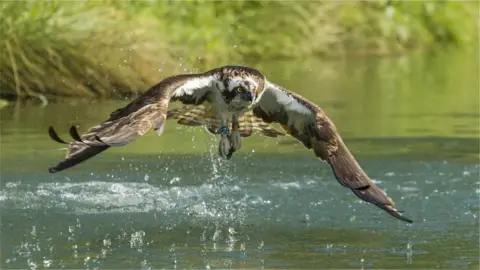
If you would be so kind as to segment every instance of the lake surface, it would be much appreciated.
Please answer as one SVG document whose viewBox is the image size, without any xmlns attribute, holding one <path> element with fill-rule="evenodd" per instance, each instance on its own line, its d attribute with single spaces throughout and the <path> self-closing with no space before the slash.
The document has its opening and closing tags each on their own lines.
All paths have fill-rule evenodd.
<svg viewBox="0 0 480 270">
<path fill-rule="evenodd" d="M 62 100 L 44 107 L 32 104 L 13 104 L 1 109 L 1 209 L 1 241 L 0 268 L 89 268 L 169 268 L 260 268 L 355 268 L 422 268 L 479 269 L 479 252 L 480 169 L 479 162 L 479 77 L 478 54 L 446 52 L 414 54 L 397 58 L 271 62 L 256 66 L 272 80 L 302 94 L 322 107 L 334 122 L 351 151 L 371 178 L 393 198 L 397 205 L 415 223 L 407 224 L 393 218 L 375 206 L 363 202 L 337 183 L 327 165 L 316 160 L 312 154 L 291 138 L 272 139 L 255 136 L 243 140 L 243 149 L 228 162 L 217 158 L 217 140 L 200 128 L 187 128 L 170 121 L 163 137 L 157 137 L 152 133 L 125 147 L 113 149 L 65 172 L 50 175 L 46 169 L 62 159 L 65 153 L 62 146 L 50 140 L 46 131 L 51 124 L 66 138 L 70 124 L 78 124 L 81 131 L 106 118 L 108 114 L 129 101 Z"/>
</svg>

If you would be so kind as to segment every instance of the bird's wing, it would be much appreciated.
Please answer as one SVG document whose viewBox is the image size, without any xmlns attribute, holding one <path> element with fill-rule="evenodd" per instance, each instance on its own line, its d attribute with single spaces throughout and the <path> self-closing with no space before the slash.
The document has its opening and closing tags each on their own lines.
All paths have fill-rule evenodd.
<svg viewBox="0 0 480 270">
<path fill-rule="evenodd" d="M 190 126 L 206 126 L 208 131 L 213 134 L 219 134 L 220 120 L 216 117 L 212 106 L 205 104 L 196 106 L 194 105 L 186 105 L 181 108 L 170 109 L 167 114 L 167 119 L 176 119 L 178 124 Z M 249 111 L 239 118 L 239 130 L 241 137 L 246 137 L 251 136 L 254 131 L 255 131 L 265 136 L 274 137 L 285 135 L 284 133 L 277 130 L 270 125 L 264 122 L 261 118 L 255 117 L 251 111 Z"/>
<path fill-rule="evenodd" d="M 404 216 L 397 210 L 394 201 L 370 179 L 357 162 L 348 149 L 342 140 L 333 123 L 327 116 L 322 109 L 299 95 L 268 81 L 266 86 L 253 109 L 254 115 L 261 118 L 267 123 L 277 122 L 292 136 L 301 142 L 306 148 L 311 149 L 317 157 L 325 161 L 330 165 L 334 175 L 341 185 L 351 189 L 357 196 L 363 200 L 376 205 L 398 219 L 408 222 L 413 222 Z"/>
<path fill-rule="evenodd" d="M 168 106 L 170 101 L 178 101 L 184 104 L 199 105 L 210 98 L 210 92 L 212 84 L 216 79 L 215 69 L 208 72 L 200 74 L 191 74 L 168 77 L 151 88 L 143 94 L 124 107 L 113 112 L 107 120 L 91 128 L 84 134 L 80 136 L 73 125 L 70 129 L 70 134 L 75 140 L 71 142 L 66 142 L 59 138 L 53 127 L 49 127 L 49 134 L 52 139 L 58 142 L 68 144 L 68 149 L 67 154 L 64 160 L 49 169 L 51 173 L 57 172 L 73 166 L 87 159 L 96 155 L 112 146 L 123 146 L 143 135 L 153 127 L 156 131 L 159 137 L 164 129 Z"/>
</svg>

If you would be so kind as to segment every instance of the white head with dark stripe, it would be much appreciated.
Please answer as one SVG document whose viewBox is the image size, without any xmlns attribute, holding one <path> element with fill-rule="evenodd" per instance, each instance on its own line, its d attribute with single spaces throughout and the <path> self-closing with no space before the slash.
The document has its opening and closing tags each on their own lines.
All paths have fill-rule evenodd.
<svg viewBox="0 0 480 270">
<path fill-rule="evenodd" d="M 221 68 L 221 73 L 219 89 L 225 102 L 229 105 L 229 107 L 235 110 L 242 110 L 250 107 L 258 96 L 257 93 L 263 89 L 264 85 L 264 76 L 258 71 L 251 68 L 239 66 L 226 66 Z"/>
</svg>

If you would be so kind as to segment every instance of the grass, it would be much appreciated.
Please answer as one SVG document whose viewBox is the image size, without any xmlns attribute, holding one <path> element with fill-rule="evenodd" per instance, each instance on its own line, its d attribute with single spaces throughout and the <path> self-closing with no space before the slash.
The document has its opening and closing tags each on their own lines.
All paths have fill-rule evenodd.
<svg viewBox="0 0 480 270">
<path fill-rule="evenodd" d="M 62 96 L 103 96 L 128 94 L 141 87 L 146 87 L 153 82 L 152 67 L 160 65 L 163 53 L 166 59 L 165 44 L 159 35 L 153 36 L 145 35 L 145 31 L 156 28 L 157 20 L 135 20 L 114 6 L 96 2 L 87 3 L 81 2 L 57 2 L 1 2 L 0 13 L 4 19 L 1 27 L 2 43 L 0 72 L 3 74 L 1 78 L 2 95 L 22 97 L 29 96 L 45 99 L 45 95 Z"/>
<path fill-rule="evenodd" d="M 122 97 L 142 91 L 165 76 L 178 72 L 187 72 L 193 69 L 204 69 L 227 63 L 250 63 L 266 59 L 291 58 L 300 58 L 313 55 L 327 57 L 342 57 L 354 55 L 387 54 L 401 53 L 413 48 L 429 48 L 441 46 L 464 46 L 478 41 L 478 2 L 446 1 L 322 1 L 140 1 L 25 1 L 21 2 L 5 1 L 0 3 L 0 15 L 3 19 L 0 26 L 0 67 L 1 97 L 9 99 L 27 97 L 35 97 L 45 101 L 51 97 L 66 96 L 101 97 Z"/>
</svg>

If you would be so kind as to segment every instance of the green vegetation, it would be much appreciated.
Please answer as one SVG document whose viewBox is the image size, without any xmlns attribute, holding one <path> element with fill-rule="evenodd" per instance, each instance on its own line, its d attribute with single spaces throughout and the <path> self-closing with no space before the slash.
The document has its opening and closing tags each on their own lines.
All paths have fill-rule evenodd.
<svg viewBox="0 0 480 270">
<path fill-rule="evenodd" d="M 8 101 L 3 99 L 0 99 L 0 109 L 1 109 L 8 105 Z"/>
<path fill-rule="evenodd" d="M 5 1 L 0 3 L 0 61 L 1 85 L 0 96 L 5 98 L 26 97 L 36 97 L 45 100 L 51 96 L 119 97 L 143 91 L 163 77 L 180 71 L 185 72 L 194 69 L 205 69 L 228 63 L 256 64 L 259 60 L 310 56 L 314 55 L 330 57 L 364 54 L 393 54 L 412 48 L 423 48 L 441 45 L 459 45 L 471 44 L 478 41 L 478 2 L 448 1 L 404 1 L 400 2 L 378 1 L 314 1 L 308 2 L 278 1 L 131 1 L 74 1 Z"/>
</svg>

